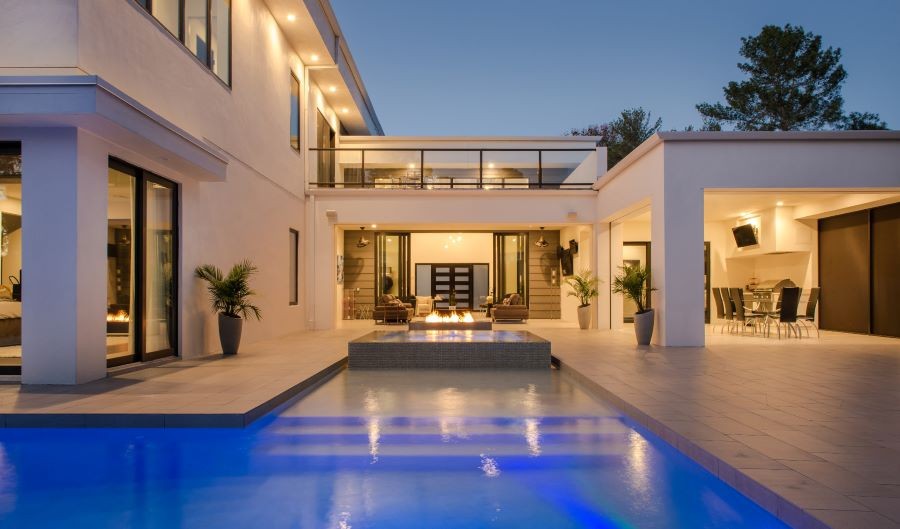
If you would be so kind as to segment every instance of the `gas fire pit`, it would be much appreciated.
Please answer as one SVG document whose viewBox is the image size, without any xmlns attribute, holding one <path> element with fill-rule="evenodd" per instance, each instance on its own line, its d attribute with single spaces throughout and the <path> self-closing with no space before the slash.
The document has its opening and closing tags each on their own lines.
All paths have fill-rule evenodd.
<svg viewBox="0 0 900 529">
<path fill-rule="evenodd" d="M 489 320 L 476 321 L 470 312 L 456 313 L 458 312 L 451 312 L 447 314 L 443 314 L 436 312 L 432 312 L 423 320 L 409 322 L 409 331 L 434 330 L 492 330 L 492 324 Z"/>
</svg>

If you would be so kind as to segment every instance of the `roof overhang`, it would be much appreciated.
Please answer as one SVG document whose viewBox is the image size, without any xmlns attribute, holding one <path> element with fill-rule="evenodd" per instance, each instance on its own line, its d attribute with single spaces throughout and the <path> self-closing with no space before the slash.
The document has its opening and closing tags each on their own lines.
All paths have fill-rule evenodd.
<svg viewBox="0 0 900 529">
<path fill-rule="evenodd" d="M 351 134 L 366 135 L 382 135 L 383 131 L 330 3 L 326 0 L 265 0 L 279 27 L 304 64 L 309 68 L 310 79 L 319 86 L 326 101 L 337 111 L 342 123 Z"/>
<path fill-rule="evenodd" d="M 0 77 L 0 127 L 77 127 L 95 134 L 114 144 L 147 157 L 176 172 L 198 180 L 213 181 L 224 181 L 228 162 L 226 154 L 216 147 L 193 136 L 162 118 L 97 76 L 30 76 L 26 77 Z"/>
<path fill-rule="evenodd" d="M 889 141 L 894 142 L 900 141 L 900 131 L 884 130 L 868 130 L 864 131 L 705 131 L 659 132 L 647 139 L 594 183 L 593 188 L 599 190 L 637 161 L 656 147 L 664 143 L 681 142 L 782 142 L 856 142 L 860 141 L 871 142 Z"/>
</svg>

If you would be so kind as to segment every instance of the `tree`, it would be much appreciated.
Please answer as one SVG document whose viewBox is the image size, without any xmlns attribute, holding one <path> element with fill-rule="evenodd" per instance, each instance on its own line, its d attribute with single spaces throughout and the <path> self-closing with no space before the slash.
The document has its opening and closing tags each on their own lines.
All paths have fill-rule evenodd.
<svg viewBox="0 0 900 529">
<path fill-rule="evenodd" d="M 841 49 L 823 48 L 821 36 L 807 32 L 801 27 L 788 24 L 783 27 L 765 25 L 757 36 L 743 37 L 740 53 L 747 60 L 738 64 L 738 68 L 750 77 L 742 82 L 731 82 L 724 88 L 725 104 L 700 103 L 696 107 L 701 114 L 712 121 L 731 124 L 738 130 L 818 130 L 828 125 L 839 126 L 843 120 L 841 86 L 848 74 L 840 63 Z"/>
<path fill-rule="evenodd" d="M 852 112 L 843 118 L 842 122 L 838 128 L 845 130 L 889 130 L 886 122 L 880 120 L 880 116 L 876 113 L 864 112 Z"/>
<path fill-rule="evenodd" d="M 644 141 L 661 129 L 662 119 L 658 118 L 653 122 L 651 113 L 640 107 L 623 110 L 618 118 L 608 124 L 593 125 L 583 129 L 573 129 L 567 134 L 576 136 L 581 135 L 593 135 L 602 138 L 597 142 L 602 146 L 607 147 L 607 163 L 609 169 L 620 161 Z"/>
</svg>

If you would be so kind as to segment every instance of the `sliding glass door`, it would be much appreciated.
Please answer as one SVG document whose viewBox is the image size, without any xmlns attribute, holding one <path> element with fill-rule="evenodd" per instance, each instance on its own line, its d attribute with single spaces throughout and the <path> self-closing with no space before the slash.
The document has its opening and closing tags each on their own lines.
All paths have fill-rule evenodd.
<svg viewBox="0 0 900 529">
<path fill-rule="evenodd" d="M 175 354 L 176 331 L 176 272 L 177 268 L 176 249 L 176 188 L 173 183 L 151 174 L 145 173 L 144 191 L 145 195 L 144 227 L 145 239 L 144 266 L 144 361 Z"/>
<path fill-rule="evenodd" d="M 528 256 L 528 233 L 494 233 L 494 302 L 499 304 L 505 296 L 514 293 L 519 294 L 527 304 L 528 296 L 527 260 Z"/>
<path fill-rule="evenodd" d="M 177 245 L 177 188 L 175 184 L 151 173 L 111 158 L 109 167 L 107 231 L 108 235 L 107 258 L 107 365 L 113 366 L 176 355 L 177 333 L 177 272 L 178 268 Z"/>
<path fill-rule="evenodd" d="M 377 233 L 376 238 L 376 305 L 381 295 L 391 294 L 401 298 L 407 298 L 410 294 L 410 233 Z"/>
</svg>

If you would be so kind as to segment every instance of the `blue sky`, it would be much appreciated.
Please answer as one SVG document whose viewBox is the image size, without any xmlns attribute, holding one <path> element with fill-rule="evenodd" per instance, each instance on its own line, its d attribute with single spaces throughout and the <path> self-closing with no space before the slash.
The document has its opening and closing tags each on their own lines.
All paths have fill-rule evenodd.
<svg viewBox="0 0 900 529">
<path fill-rule="evenodd" d="M 623 108 L 641 106 L 662 117 L 665 130 L 701 124 L 695 103 L 720 100 L 725 83 L 741 78 L 737 66 L 740 37 L 758 33 L 762 25 L 791 23 L 823 36 L 825 44 L 841 48 L 848 77 L 843 90 L 846 111 L 876 111 L 893 129 L 900 126 L 900 0 L 646 0 L 639 2 L 596 0 L 331 0 L 387 135 L 559 135 L 570 128 L 613 119 Z"/>
</svg>

